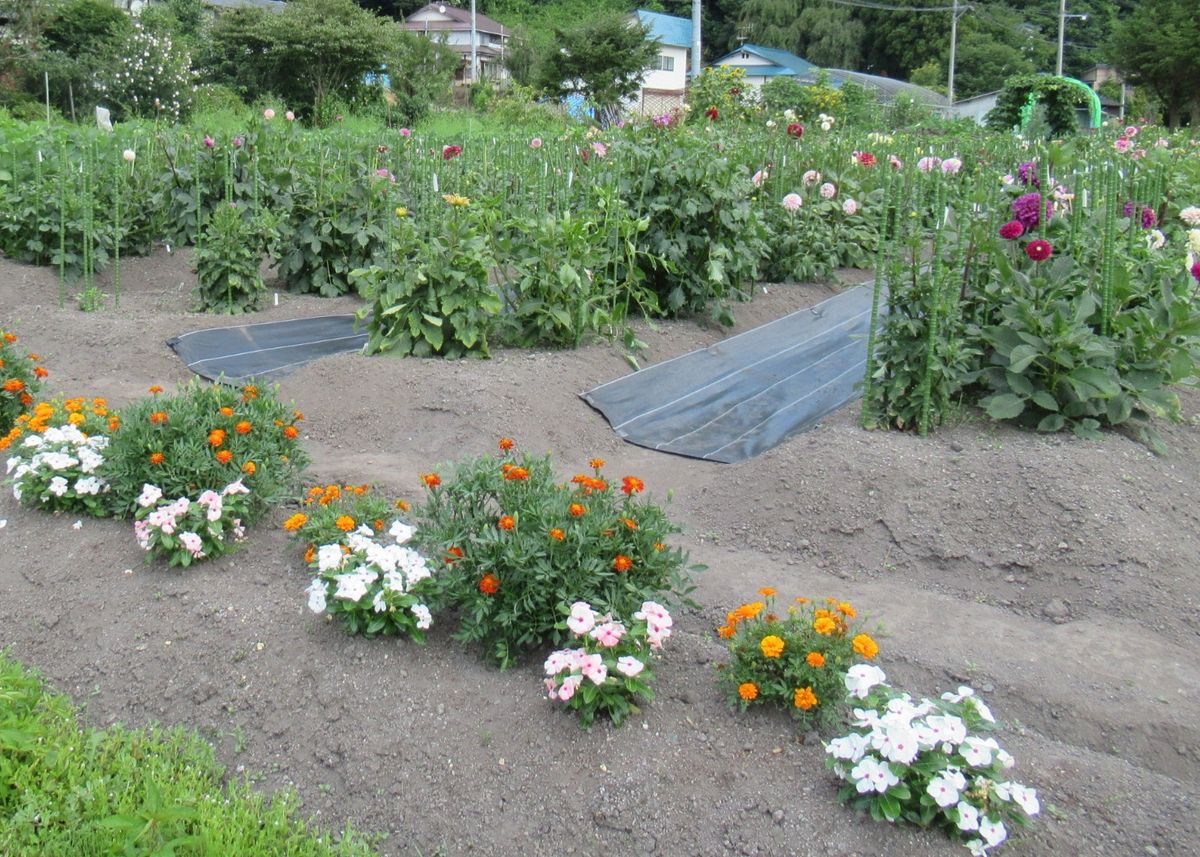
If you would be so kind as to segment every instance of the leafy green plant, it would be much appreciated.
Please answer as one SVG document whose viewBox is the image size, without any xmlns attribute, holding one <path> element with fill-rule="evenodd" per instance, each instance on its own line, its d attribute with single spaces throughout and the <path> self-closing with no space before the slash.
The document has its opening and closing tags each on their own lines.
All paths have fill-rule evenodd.
<svg viewBox="0 0 1200 857">
<path fill-rule="evenodd" d="M 393 352 L 400 355 L 461 357 L 489 355 L 489 338 L 503 302 L 489 281 L 493 258 L 490 240 L 468 198 L 447 193 L 446 201 L 452 210 L 442 231 L 419 240 L 407 217 L 401 217 L 390 262 L 351 272 L 352 280 L 366 285 L 373 297 L 371 306 L 359 311 L 359 321 L 366 319 L 367 353 Z"/>
<path fill-rule="evenodd" d="M 250 506 L 246 496 L 251 492 L 239 480 L 222 487 L 220 492 L 210 489 L 203 491 L 194 500 L 184 496 L 168 502 L 163 502 L 163 493 L 156 485 L 146 484 L 137 500 L 134 529 L 139 545 L 153 555 L 167 560 L 168 566 L 186 567 L 196 562 L 217 557 L 232 551 L 245 535 L 244 519 Z"/>
<path fill-rule="evenodd" d="M 506 668 L 524 651 L 546 644 L 562 643 L 567 638 L 558 623 L 559 607 L 579 600 L 618 616 L 632 616 L 642 603 L 672 592 L 685 598 L 689 590 L 685 553 L 664 543 L 678 529 L 659 506 L 637 497 L 645 488 L 641 480 L 627 476 L 617 488 L 602 476 L 603 461 L 593 460 L 593 475 L 578 474 L 568 486 L 556 482 L 549 459 L 513 454 L 510 441 L 502 441 L 503 456 L 468 458 L 456 463 L 444 481 L 436 472 L 422 476 L 429 492 L 424 503 L 415 510 L 419 540 L 428 554 L 447 566 L 438 576 L 443 601 L 459 610 L 458 640 L 483 644 L 487 656 Z"/>
<path fill-rule="evenodd" d="M 375 852 L 350 828 L 337 838 L 310 826 L 299 814 L 299 801 L 293 792 L 284 790 L 267 799 L 231 776 L 216 762 L 212 748 L 196 733 L 183 730 L 127 729 L 118 725 L 99 730 L 82 724 L 68 698 L 48 690 L 42 679 L 0 651 L 0 789 L 0 850 L 14 855 L 53 854 L 67 855 L 134 854 L 144 857 L 177 853 L 252 854 L 267 857 L 368 857 Z"/>
<path fill-rule="evenodd" d="M 107 302 L 109 295 L 96 286 L 92 284 L 76 295 L 76 300 L 80 311 L 88 313 L 103 311 Z"/>
<path fill-rule="evenodd" d="M 110 489 L 103 476 L 104 452 L 108 444 L 108 438 L 100 434 L 87 435 L 74 425 L 68 423 L 49 427 L 38 433 L 27 433 L 6 463 L 15 498 L 28 505 L 54 512 L 81 512 L 102 517 L 108 511 L 104 496 Z"/>
<path fill-rule="evenodd" d="M 717 629 L 719 636 L 727 641 L 730 661 L 719 666 L 720 682 L 731 702 L 744 710 L 752 706 L 773 705 L 782 707 L 810 728 L 828 727 L 842 721 L 845 671 L 858 660 L 874 660 L 880 648 L 872 637 L 857 630 L 852 623 L 858 614 L 852 604 L 829 598 L 823 608 L 802 597 L 781 616 L 775 609 L 776 590 L 766 587 L 758 592 L 763 600 L 744 604 L 728 613 L 726 624 Z"/>
<path fill-rule="evenodd" d="M 198 280 L 197 295 L 201 310 L 240 313 L 255 310 L 266 289 L 260 270 L 264 252 L 271 242 L 273 229 L 269 219 L 260 212 L 249 213 L 233 202 L 217 207 L 204 222 L 194 255 Z"/>
<path fill-rule="evenodd" d="M 272 505 L 293 494 L 308 460 L 296 424 L 303 416 L 279 403 L 277 387 L 249 383 L 238 390 L 222 384 L 209 385 L 195 379 L 169 396 L 155 386 L 151 396 L 134 402 L 119 411 L 119 426 L 112 435 L 104 472 L 111 485 L 115 513 L 126 516 L 136 510 L 139 493 L 145 483 L 157 486 L 165 496 L 190 497 L 214 486 L 223 486 L 240 479 L 251 492 L 244 523 L 255 523 Z"/>
<path fill-rule="evenodd" d="M 370 485 L 343 485 L 335 483 L 322 486 L 313 486 L 305 494 L 301 510 L 287 517 L 282 528 L 306 544 L 305 562 L 312 563 L 315 557 L 316 546 L 333 543 L 344 543 L 346 534 L 367 527 L 376 535 L 383 535 L 397 510 L 407 512 L 411 507 L 405 500 L 392 501 L 373 490 Z"/>
</svg>

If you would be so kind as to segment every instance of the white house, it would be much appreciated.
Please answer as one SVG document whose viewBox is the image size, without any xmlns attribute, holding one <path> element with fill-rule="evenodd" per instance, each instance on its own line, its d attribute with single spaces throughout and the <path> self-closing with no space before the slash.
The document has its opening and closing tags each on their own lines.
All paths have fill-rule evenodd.
<svg viewBox="0 0 1200 857">
<path fill-rule="evenodd" d="M 716 61 L 713 65 L 744 69 L 746 85 L 759 88 L 772 78 L 782 76 L 791 77 L 804 84 L 811 84 L 816 82 L 819 69 L 811 63 L 787 51 L 747 43 L 730 52 Z"/>
<path fill-rule="evenodd" d="M 661 115 L 683 105 L 686 91 L 693 32 L 691 19 L 672 16 L 644 10 L 638 10 L 631 15 L 649 31 L 648 39 L 659 42 L 659 54 L 655 62 L 645 73 L 634 103 L 627 104 L 630 111 L 646 115 Z"/>
<path fill-rule="evenodd" d="M 455 79 L 457 83 L 469 82 L 472 78 L 470 67 L 472 35 L 471 11 L 439 3 L 429 3 L 409 15 L 402 25 L 408 31 L 442 41 L 464 59 Z M 505 50 L 511 37 L 511 30 L 487 16 L 476 13 L 474 30 L 477 60 L 479 64 L 479 77 L 503 80 L 509 77 L 503 61 Z"/>
</svg>

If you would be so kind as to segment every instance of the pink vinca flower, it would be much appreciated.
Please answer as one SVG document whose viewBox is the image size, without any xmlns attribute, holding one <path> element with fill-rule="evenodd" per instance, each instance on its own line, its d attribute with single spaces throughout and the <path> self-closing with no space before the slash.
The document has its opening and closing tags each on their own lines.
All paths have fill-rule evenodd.
<svg viewBox="0 0 1200 857">
<path fill-rule="evenodd" d="M 606 648 L 611 648 L 618 645 L 626 630 L 620 622 L 610 622 L 594 627 L 589 635 L 594 639 L 602 646 Z"/>
<path fill-rule="evenodd" d="M 579 601 L 571 605 L 571 612 L 567 620 L 568 627 L 575 635 L 582 636 L 592 630 L 595 625 L 596 615 L 587 602 Z"/>
</svg>

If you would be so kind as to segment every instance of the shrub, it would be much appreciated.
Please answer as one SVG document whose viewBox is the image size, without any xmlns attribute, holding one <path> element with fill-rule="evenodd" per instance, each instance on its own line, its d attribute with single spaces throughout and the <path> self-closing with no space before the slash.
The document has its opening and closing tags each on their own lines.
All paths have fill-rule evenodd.
<svg viewBox="0 0 1200 857">
<path fill-rule="evenodd" d="M 309 610 L 339 618 L 349 633 L 373 637 L 379 635 L 406 635 L 420 643 L 424 643 L 424 633 L 432 624 L 432 614 L 426 602 L 433 573 L 424 555 L 408 545 L 415 532 L 415 528 L 396 518 L 385 534 L 377 535 L 368 525 L 340 534 L 337 542 L 320 545 L 310 563 L 317 573 L 307 590 Z"/>
<path fill-rule="evenodd" d="M 645 601 L 628 624 L 610 614 L 601 616 L 585 602 L 579 601 L 561 610 L 569 615 L 558 627 L 569 629 L 576 639 L 577 647 L 553 652 L 544 663 L 545 687 L 549 699 L 561 702 L 578 713 L 583 727 L 590 726 L 597 714 L 606 714 L 618 727 L 629 714 L 638 712 L 637 701 L 652 701 L 654 694 L 649 682 L 654 678 L 648 663 L 670 635 L 673 621 L 667 610 L 655 602 Z"/>
<path fill-rule="evenodd" d="M 222 384 L 208 385 L 195 379 L 170 396 L 153 386 L 151 396 L 137 401 L 119 411 L 120 425 L 112 436 L 105 473 L 113 487 L 115 513 L 126 516 L 134 511 L 143 484 L 156 485 L 166 496 L 187 497 L 240 479 L 251 492 L 244 522 L 254 523 L 271 506 L 293 493 L 309 460 L 298 439 L 301 414 L 284 407 L 277 399 L 277 387 L 249 384 L 237 390 Z"/>
<path fill-rule="evenodd" d="M 359 312 L 359 320 L 365 319 L 368 333 L 367 354 L 393 352 L 400 355 L 461 357 L 489 355 L 489 336 L 502 305 L 500 297 L 489 284 L 490 270 L 494 261 L 491 245 L 480 218 L 466 197 L 446 193 L 444 200 L 453 209 L 440 232 L 418 239 L 408 217 L 401 215 L 390 262 L 351 272 L 352 280 L 366 286 L 374 302 Z"/>
<path fill-rule="evenodd" d="M 665 544 L 666 537 L 678 531 L 659 506 L 636 497 L 645 487 L 636 477 L 625 477 L 619 489 L 602 476 L 603 461 L 593 460 L 593 475 L 577 474 L 569 485 L 556 483 L 549 459 L 514 454 L 511 441 L 505 440 L 499 459 L 488 455 L 459 461 L 445 479 L 433 472 L 422 476 L 428 490 L 426 502 L 416 510 L 418 538 L 429 554 L 447 567 L 439 576 L 442 598 L 460 611 L 457 639 L 484 644 L 487 655 L 506 668 L 522 652 L 541 645 L 563 643 L 567 637 L 557 620 L 559 607 L 582 600 L 613 616 L 631 616 L 645 600 L 655 600 L 668 591 L 687 595 L 686 554 Z"/>
<path fill-rule="evenodd" d="M 48 376 L 48 372 L 40 364 L 40 356 L 31 352 L 22 353 L 16 347 L 19 338 L 14 334 L 0 329 L 0 433 L 7 434 L 13 427 L 19 415 L 32 404 L 44 378 Z"/>
<path fill-rule="evenodd" d="M 244 520 L 249 504 L 247 500 L 248 489 L 238 480 L 227 485 L 219 492 L 210 489 L 201 492 L 194 501 L 185 496 L 166 503 L 161 502 L 164 493 L 156 486 L 147 483 L 137 501 L 134 529 L 139 546 L 156 556 L 167 560 L 169 566 L 188 566 L 200 560 L 214 558 L 231 551 L 245 536 Z"/>
<path fill-rule="evenodd" d="M 162 116 L 178 122 L 186 118 L 191 109 L 194 80 L 189 52 L 175 45 L 169 33 L 153 33 L 136 21 L 133 28 L 118 51 L 117 65 L 110 75 L 103 77 L 97 88 L 102 97 L 109 97 L 124 116 L 154 118 Z"/>
<path fill-rule="evenodd" d="M 272 240 L 273 226 L 262 210 L 251 212 L 232 203 L 217 206 L 203 225 L 194 253 L 198 281 L 197 294 L 201 311 L 218 311 L 234 314 L 255 310 L 266 289 L 260 270 L 266 249 Z"/>
<path fill-rule="evenodd" d="M 981 857 L 1008 838 L 1006 824 L 1022 824 L 1041 810 L 1036 791 L 1006 778 L 1015 761 L 994 739 L 975 736 L 968 731 L 993 729 L 994 717 L 969 686 L 943 694 L 940 700 L 923 699 L 920 703 L 884 684 L 885 674 L 875 666 L 859 665 L 846 674 L 845 685 L 855 709 L 851 733 L 826 743 L 827 767 L 847 783 L 838 794 L 841 799 L 869 812 L 874 819 L 940 827 Z"/>
<path fill-rule="evenodd" d="M 744 604 L 727 614 L 727 623 L 717 630 L 721 638 L 727 640 L 730 662 L 720 666 L 720 679 L 732 703 L 744 710 L 752 706 L 769 705 L 785 707 L 808 728 L 828 727 L 838 722 L 843 710 L 842 675 L 858 659 L 872 660 L 878 653 L 878 646 L 869 635 L 859 632 L 851 622 L 857 615 L 851 604 L 830 599 L 820 608 L 806 598 L 800 598 L 781 616 L 775 610 L 776 590 L 766 587 L 758 592 L 764 600 Z"/>
</svg>

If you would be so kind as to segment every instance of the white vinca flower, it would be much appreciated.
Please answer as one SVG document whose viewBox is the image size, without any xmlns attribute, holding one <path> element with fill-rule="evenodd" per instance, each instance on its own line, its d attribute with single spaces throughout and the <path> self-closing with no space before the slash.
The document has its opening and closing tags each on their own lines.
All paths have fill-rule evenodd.
<svg viewBox="0 0 1200 857">
<path fill-rule="evenodd" d="M 860 795 L 872 791 L 882 794 L 900 781 L 887 763 L 873 756 L 866 756 L 851 771 L 851 776 L 856 782 L 856 788 Z"/>
<path fill-rule="evenodd" d="M 859 699 L 865 699 L 872 688 L 883 683 L 886 678 L 885 673 L 878 667 L 866 664 L 858 664 L 851 667 L 847 672 L 844 680 L 847 691 L 853 696 Z"/>
<path fill-rule="evenodd" d="M 311 611 L 318 614 L 324 612 L 326 608 L 326 596 L 327 592 L 325 582 L 318 577 L 312 581 L 310 585 L 306 590 L 308 597 L 308 606 Z"/>
<path fill-rule="evenodd" d="M 410 609 L 417 621 L 415 626 L 419 629 L 424 630 L 430 628 L 432 624 L 432 618 L 430 610 L 425 604 L 418 603 L 413 605 Z"/>
</svg>

